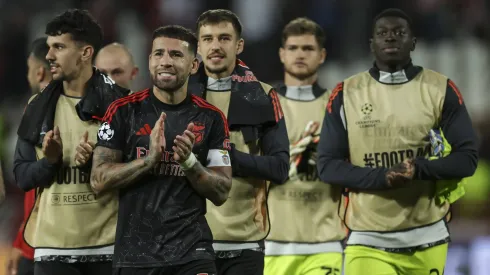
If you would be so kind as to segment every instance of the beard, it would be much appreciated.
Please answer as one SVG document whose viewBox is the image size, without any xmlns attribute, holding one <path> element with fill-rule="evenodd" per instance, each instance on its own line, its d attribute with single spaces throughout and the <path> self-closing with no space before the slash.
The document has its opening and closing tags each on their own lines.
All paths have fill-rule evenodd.
<svg viewBox="0 0 490 275">
<path fill-rule="evenodd" d="M 205 65 L 206 70 L 210 73 L 218 75 L 223 73 L 227 71 L 228 68 L 224 65 L 221 67 L 216 68 L 212 68 L 208 66 Z"/>
<path fill-rule="evenodd" d="M 157 74 L 154 74 L 152 78 L 153 84 L 159 89 L 163 91 L 170 92 L 174 92 L 180 89 L 185 83 L 187 79 L 185 77 L 177 75 L 175 80 L 167 81 L 159 79 L 158 78 Z"/>
<path fill-rule="evenodd" d="M 318 68 L 313 69 L 315 70 L 309 69 L 308 69 L 305 71 L 298 72 L 294 72 L 290 67 L 285 66 L 284 68 L 286 72 L 287 73 L 292 76 L 300 80 L 303 80 L 308 78 L 312 76 L 316 73 Z"/>
</svg>

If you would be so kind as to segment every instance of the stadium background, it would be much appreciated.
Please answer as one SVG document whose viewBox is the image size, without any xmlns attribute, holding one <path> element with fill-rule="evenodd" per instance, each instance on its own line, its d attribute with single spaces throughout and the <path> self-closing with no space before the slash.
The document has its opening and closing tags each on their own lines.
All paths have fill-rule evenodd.
<svg viewBox="0 0 490 275">
<path fill-rule="evenodd" d="M 117 41 L 125 44 L 130 48 L 141 71 L 133 87 L 134 91 L 150 86 L 147 74 L 147 59 L 152 29 L 165 24 L 180 24 L 193 29 L 197 16 L 206 9 L 219 8 L 231 9 L 239 15 L 244 26 L 245 50 L 241 57 L 262 81 L 273 83 L 281 80 L 283 73 L 278 56 L 282 27 L 290 20 L 299 16 L 306 16 L 318 22 L 326 31 L 328 56 L 325 65 L 321 68 L 320 83 L 330 88 L 347 76 L 365 70 L 371 66 L 372 62 L 368 47 L 372 18 L 384 8 L 393 7 L 403 8 L 414 19 L 414 29 L 419 41 L 413 57 L 414 63 L 436 70 L 452 78 L 462 91 L 468 109 L 481 138 L 480 161 L 476 175 L 470 179 L 466 197 L 454 205 L 454 217 L 450 225 L 453 238 L 448 257 L 445 275 L 490 275 L 490 192 L 490 145 L 490 122 L 486 108 L 490 100 L 488 88 L 490 84 L 489 64 L 490 22 L 490 0 L 410 0 L 401 1 L 379 0 L 138 0 L 94 0 L 90 1 L 56 0 L 0 0 L 0 155 L 7 184 L 8 200 L 0 206 L 0 242 L 3 248 L 0 257 L 0 275 L 4 272 L 5 253 L 13 238 L 21 219 L 22 203 L 22 193 L 16 188 L 12 178 L 12 158 L 18 124 L 29 93 L 26 78 L 27 67 L 26 62 L 29 43 L 36 37 L 43 35 L 47 20 L 67 8 L 84 8 L 90 10 L 104 29 L 106 43 Z"/>
</svg>

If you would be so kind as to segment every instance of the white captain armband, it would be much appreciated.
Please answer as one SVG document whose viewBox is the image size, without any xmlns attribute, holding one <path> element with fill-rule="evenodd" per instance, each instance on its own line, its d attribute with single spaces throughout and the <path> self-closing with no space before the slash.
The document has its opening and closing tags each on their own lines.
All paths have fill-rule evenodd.
<svg viewBox="0 0 490 275">
<path fill-rule="evenodd" d="M 230 154 L 227 150 L 219 149 L 210 149 L 208 153 L 207 160 L 207 167 L 231 166 Z"/>
</svg>

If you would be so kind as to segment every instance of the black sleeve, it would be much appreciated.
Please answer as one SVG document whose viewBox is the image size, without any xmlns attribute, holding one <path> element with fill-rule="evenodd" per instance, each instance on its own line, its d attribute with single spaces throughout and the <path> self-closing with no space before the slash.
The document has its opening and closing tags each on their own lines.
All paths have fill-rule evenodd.
<svg viewBox="0 0 490 275">
<path fill-rule="evenodd" d="M 37 161 L 35 147 L 28 142 L 18 137 L 14 155 L 14 166 L 13 170 L 16 182 L 19 188 L 27 192 L 32 189 L 49 186 L 53 181 L 53 179 L 60 167 L 60 163 L 54 165 L 49 163 L 45 157 Z"/>
<path fill-rule="evenodd" d="M 345 187 L 359 189 L 385 189 L 389 188 L 385 176 L 387 168 L 375 168 L 355 166 L 348 162 L 349 156 L 349 150 L 348 135 L 342 119 L 343 113 L 343 99 L 342 84 L 339 84 L 332 92 L 329 102 L 327 106 L 327 111 L 323 122 L 318 149 L 318 160 L 317 167 L 319 176 L 321 180 L 328 183 L 341 185 Z"/>
<path fill-rule="evenodd" d="M 224 114 L 219 111 L 214 111 L 215 114 L 211 128 L 208 144 L 208 149 L 230 150 L 229 131 L 228 127 L 228 123 Z"/>
<path fill-rule="evenodd" d="M 127 115 L 128 104 L 121 107 L 117 107 L 117 102 L 113 102 L 107 109 L 106 113 L 102 119 L 102 123 L 98 130 L 97 137 L 97 142 L 96 147 L 101 146 L 106 147 L 112 149 L 119 150 L 123 151 L 125 147 L 126 141 L 126 130 L 125 126 L 127 122 L 123 119 L 128 116 Z"/>
<path fill-rule="evenodd" d="M 476 170 L 478 159 L 478 152 L 477 137 L 473 128 L 472 123 L 462 98 L 461 94 L 455 84 L 450 80 L 448 80 L 441 118 L 440 126 L 448 142 L 451 146 L 451 152 L 448 156 L 434 160 L 430 160 L 423 158 L 418 158 L 415 160 L 416 170 L 415 178 L 423 180 L 440 180 L 459 179 L 472 176 Z"/>
<path fill-rule="evenodd" d="M 261 149 L 264 155 L 260 156 L 252 155 L 238 151 L 232 146 L 231 152 L 233 169 L 238 176 L 258 178 L 268 180 L 276 184 L 281 184 L 287 181 L 289 169 L 289 141 L 286 127 L 281 107 L 277 96 L 274 90 L 271 90 L 269 95 L 273 104 L 278 122 L 272 126 L 266 128 L 260 141 Z"/>
</svg>

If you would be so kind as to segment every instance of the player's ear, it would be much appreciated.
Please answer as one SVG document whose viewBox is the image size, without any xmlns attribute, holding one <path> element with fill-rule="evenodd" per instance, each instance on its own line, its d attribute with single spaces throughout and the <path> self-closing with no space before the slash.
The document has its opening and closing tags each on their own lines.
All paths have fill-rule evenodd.
<svg viewBox="0 0 490 275">
<path fill-rule="evenodd" d="M 412 44 L 411 51 L 414 51 L 416 47 L 417 39 L 418 38 L 414 37 L 412 39 Z"/>
<path fill-rule="evenodd" d="M 325 48 L 323 48 L 321 49 L 320 58 L 321 56 L 320 64 L 323 64 L 327 56 L 327 52 Z"/>
<path fill-rule="evenodd" d="M 236 55 L 238 55 L 242 53 L 244 48 L 244 39 L 242 38 L 241 37 L 238 41 L 237 46 Z"/>
<path fill-rule="evenodd" d="M 191 74 L 191 75 L 196 73 L 198 71 L 199 65 L 199 60 L 196 56 L 192 62 L 192 66 L 190 74 Z"/>
<path fill-rule="evenodd" d="M 37 70 L 36 71 L 36 81 L 39 83 L 43 81 L 45 77 L 47 72 L 46 73 L 47 69 L 43 66 L 39 66 Z"/>
<path fill-rule="evenodd" d="M 82 47 L 82 57 L 81 57 L 83 61 L 85 61 L 92 60 L 93 54 L 94 56 L 94 48 L 92 46 L 88 45 Z"/>
<path fill-rule="evenodd" d="M 374 53 L 373 38 L 370 38 L 369 40 L 370 50 L 373 54 Z"/>
<path fill-rule="evenodd" d="M 138 75 L 139 71 L 139 67 L 135 66 L 134 67 L 131 72 L 131 80 L 132 80 Z"/>
</svg>

